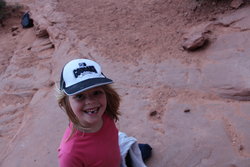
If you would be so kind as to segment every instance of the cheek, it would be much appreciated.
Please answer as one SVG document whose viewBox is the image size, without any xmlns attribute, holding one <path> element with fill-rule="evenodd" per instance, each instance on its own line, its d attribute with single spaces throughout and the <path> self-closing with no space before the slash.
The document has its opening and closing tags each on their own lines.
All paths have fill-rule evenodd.
<svg viewBox="0 0 250 167">
<path fill-rule="evenodd" d="M 79 104 L 73 100 L 69 100 L 69 103 L 73 112 L 76 114 L 74 115 L 78 115 L 80 108 L 81 108 Z"/>
<path fill-rule="evenodd" d="M 106 109 L 107 105 L 107 100 L 106 96 L 104 96 L 101 101 L 102 104 Z"/>
</svg>

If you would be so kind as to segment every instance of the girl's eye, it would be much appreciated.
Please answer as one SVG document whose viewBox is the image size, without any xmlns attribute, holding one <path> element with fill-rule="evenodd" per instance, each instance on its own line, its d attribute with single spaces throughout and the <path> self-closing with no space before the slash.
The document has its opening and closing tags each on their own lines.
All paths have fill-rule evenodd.
<svg viewBox="0 0 250 167">
<path fill-rule="evenodd" d="M 95 96 L 97 96 L 102 94 L 104 93 L 100 90 L 96 90 L 98 91 L 94 91 L 93 94 Z"/>
<path fill-rule="evenodd" d="M 101 90 L 96 90 L 87 94 L 81 93 L 74 96 L 72 97 L 76 100 L 79 101 L 86 100 L 86 98 L 94 98 L 99 96 L 103 94 L 105 92 Z"/>
<path fill-rule="evenodd" d="M 80 94 L 76 95 L 73 97 L 78 100 L 81 100 L 85 98 L 84 95 Z"/>
</svg>

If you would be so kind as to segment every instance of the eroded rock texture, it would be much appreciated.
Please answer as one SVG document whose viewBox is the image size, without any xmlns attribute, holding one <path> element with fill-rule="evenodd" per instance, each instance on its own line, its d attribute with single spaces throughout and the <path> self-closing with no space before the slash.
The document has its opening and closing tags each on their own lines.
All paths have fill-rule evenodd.
<svg viewBox="0 0 250 167">
<path fill-rule="evenodd" d="M 102 64 L 104 73 L 115 81 L 115 85 L 122 98 L 122 103 L 120 109 L 122 115 L 117 125 L 120 130 L 137 138 L 140 143 L 149 143 L 153 148 L 153 155 L 146 165 L 153 167 L 187 167 L 191 166 L 208 167 L 249 167 L 250 163 L 250 102 L 250 39 L 250 10 L 248 3 L 236 10 L 230 9 L 230 3 L 216 2 L 209 3 L 188 0 L 164 1 L 128 1 L 114 0 L 94 1 L 77 0 L 73 1 L 39 0 L 17 1 L 29 10 L 36 26 L 23 30 L 20 25 L 20 17 L 13 17 L 6 21 L 4 28 L 0 32 L 0 76 L 1 80 L 0 107 L 0 166 L 14 167 L 19 166 L 57 166 L 57 149 L 64 130 L 68 122 L 64 114 L 56 104 L 55 89 L 59 81 L 61 69 L 68 60 L 79 57 L 93 59 Z M 182 48 L 183 40 L 195 41 L 192 34 L 199 34 L 205 37 L 207 43 L 196 51 L 188 52 Z M 10 0 L 9 3 L 16 3 Z"/>
</svg>

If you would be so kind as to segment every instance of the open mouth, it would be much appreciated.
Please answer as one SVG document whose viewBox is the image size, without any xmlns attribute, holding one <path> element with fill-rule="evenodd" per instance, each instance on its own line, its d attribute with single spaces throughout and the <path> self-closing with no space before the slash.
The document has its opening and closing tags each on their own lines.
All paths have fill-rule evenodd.
<svg viewBox="0 0 250 167">
<path fill-rule="evenodd" d="M 99 110 L 99 107 L 94 107 L 96 108 L 92 108 L 90 109 L 84 110 L 84 114 L 85 113 L 89 115 L 97 114 Z"/>
</svg>

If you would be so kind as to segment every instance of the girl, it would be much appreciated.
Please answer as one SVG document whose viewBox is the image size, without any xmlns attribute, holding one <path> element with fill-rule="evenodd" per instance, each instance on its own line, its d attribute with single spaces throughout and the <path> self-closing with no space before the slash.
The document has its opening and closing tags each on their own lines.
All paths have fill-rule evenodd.
<svg viewBox="0 0 250 167">
<path fill-rule="evenodd" d="M 119 113 L 118 110 L 120 102 L 120 98 L 116 91 L 109 85 L 114 82 L 113 81 L 104 76 L 99 65 L 94 61 L 86 59 L 75 59 L 66 64 L 63 69 L 61 75 L 60 88 L 58 96 L 58 104 L 66 113 L 69 119 L 69 125 L 65 132 L 58 150 L 58 155 L 60 167 L 119 167 L 121 159 L 120 156 L 120 151 L 118 141 L 118 131 L 115 125 L 116 120 L 117 122 Z"/>
</svg>

